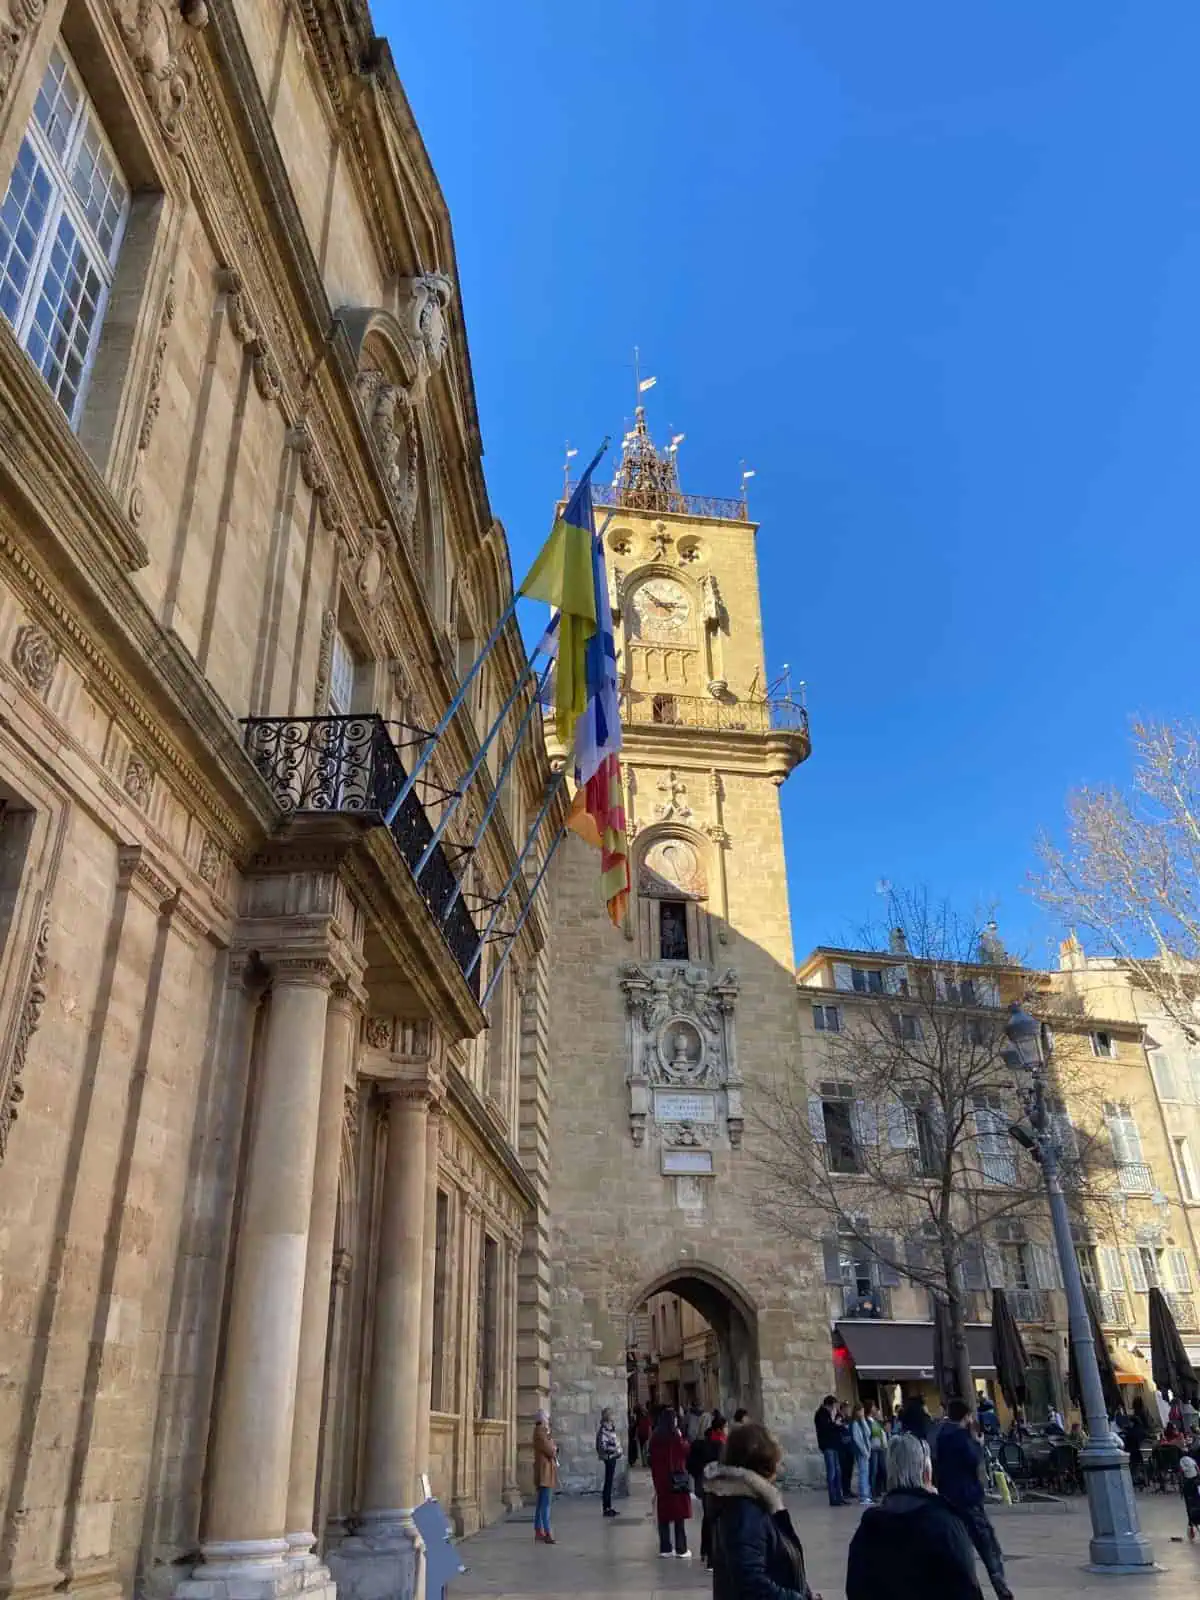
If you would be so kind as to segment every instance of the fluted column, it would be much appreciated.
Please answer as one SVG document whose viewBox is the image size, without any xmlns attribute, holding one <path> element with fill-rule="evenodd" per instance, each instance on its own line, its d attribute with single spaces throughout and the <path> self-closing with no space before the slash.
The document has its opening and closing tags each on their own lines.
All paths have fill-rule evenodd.
<svg viewBox="0 0 1200 1600">
<path fill-rule="evenodd" d="M 416 1459 L 426 1185 L 428 1102 L 424 1088 L 396 1087 L 388 1097 L 388 1132 L 381 1211 L 362 1507 L 365 1531 L 397 1529 L 409 1525 L 416 1492 Z"/>
<path fill-rule="evenodd" d="M 433 1357 L 434 1305 L 437 1245 L 437 1205 L 441 1116 L 431 1108 L 427 1121 L 424 1228 L 421 1301 L 421 1325 L 417 1425 L 415 1454 L 417 1473 L 428 1472 L 430 1464 Z"/>
<path fill-rule="evenodd" d="M 352 1071 L 359 1012 L 358 999 L 349 984 L 337 983 L 331 991 L 325 1025 L 318 1136 L 314 1168 L 291 1452 L 287 1514 L 287 1540 L 293 1560 L 309 1561 L 319 1533 L 313 1526 L 328 1335 L 333 1253 L 347 1078 Z"/>
<path fill-rule="evenodd" d="M 274 1593 L 286 1575 L 288 1483 L 321 1092 L 328 988 L 334 974 L 328 961 L 318 957 L 287 957 L 271 963 L 272 987 L 262 1055 L 253 1140 L 248 1163 L 245 1201 L 240 1223 L 203 1546 L 204 1567 L 197 1570 L 197 1592 L 235 1594 L 240 1597 Z"/>
</svg>

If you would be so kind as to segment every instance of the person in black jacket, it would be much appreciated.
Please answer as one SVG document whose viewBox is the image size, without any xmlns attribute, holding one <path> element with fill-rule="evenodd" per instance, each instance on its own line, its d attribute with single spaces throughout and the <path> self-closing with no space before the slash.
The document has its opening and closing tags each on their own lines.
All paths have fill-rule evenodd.
<svg viewBox="0 0 1200 1600">
<path fill-rule="evenodd" d="M 914 1433 L 900 1433 L 888 1443 L 888 1492 L 880 1506 L 865 1510 L 850 1544 L 846 1584 L 846 1600 L 978 1600 L 983 1600 L 976 1576 L 974 1552 L 964 1525 L 954 1511 L 932 1491 L 932 1464 L 928 1445 Z"/>
<path fill-rule="evenodd" d="M 938 1494 L 959 1516 L 988 1573 L 998 1600 L 1012 1600 L 1012 1592 L 1007 1583 L 999 1541 L 984 1508 L 984 1450 L 972 1432 L 970 1409 L 964 1400 L 955 1397 L 947 1405 L 947 1422 L 939 1435 L 936 1474 Z"/>
<path fill-rule="evenodd" d="M 836 1418 L 837 1402 L 834 1396 L 827 1394 L 814 1416 L 817 1446 L 823 1457 L 826 1473 L 828 1497 L 830 1506 L 839 1506 L 845 1504 L 844 1490 L 841 1467 L 841 1429 Z"/>
<path fill-rule="evenodd" d="M 762 1424 L 746 1423 L 732 1428 L 726 1441 L 723 1462 L 711 1463 L 705 1474 L 706 1505 L 710 1519 L 714 1600 L 817 1600 L 806 1581 L 803 1550 L 774 1481 L 783 1452 L 772 1434 Z"/>
</svg>

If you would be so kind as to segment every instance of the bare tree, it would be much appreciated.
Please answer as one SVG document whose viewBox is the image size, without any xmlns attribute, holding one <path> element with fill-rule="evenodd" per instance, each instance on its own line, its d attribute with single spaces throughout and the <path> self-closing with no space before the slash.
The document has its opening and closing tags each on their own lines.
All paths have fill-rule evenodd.
<svg viewBox="0 0 1200 1600">
<path fill-rule="evenodd" d="M 974 1393 L 966 1329 L 970 1294 L 996 1280 L 989 1267 L 1000 1225 L 1046 1209 L 1039 1170 L 1009 1134 L 1023 1113 L 1016 1083 L 1000 1054 L 1006 1046 L 1001 980 L 1019 994 L 1025 981 L 1021 969 L 1009 964 L 993 936 L 918 893 L 889 895 L 889 938 L 866 935 L 864 948 L 887 951 L 891 959 L 865 974 L 869 991 L 845 995 L 837 1031 L 823 1031 L 820 1065 L 809 1083 L 802 1067 L 787 1068 L 762 1098 L 757 1158 L 764 1172 L 759 1213 L 778 1232 L 811 1246 L 815 1218 L 825 1234 L 827 1281 L 846 1247 L 875 1263 L 884 1286 L 907 1280 L 931 1294 L 950 1342 L 944 1356 L 964 1397 Z M 1063 1112 L 1061 1144 L 1078 1159 L 1084 1153 Z M 1029 999 L 1045 1015 L 1044 996 Z"/>
<path fill-rule="evenodd" d="M 1200 729 L 1194 724 L 1137 722 L 1132 730 L 1136 764 L 1130 788 L 1079 789 L 1069 797 L 1067 839 L 1064 848 L 1043 837 L 1039 850 L 1044 869 L 1034 893 L 1070 927 L 1091 933 L 1106 951 L 1128 963 L 1136 981 L 1155 995 L 1165 1012 L 1194 1044 L 1200 1041 L 1200 1024 L 1194 1008 L 1200 971 Z"/>
</svg>

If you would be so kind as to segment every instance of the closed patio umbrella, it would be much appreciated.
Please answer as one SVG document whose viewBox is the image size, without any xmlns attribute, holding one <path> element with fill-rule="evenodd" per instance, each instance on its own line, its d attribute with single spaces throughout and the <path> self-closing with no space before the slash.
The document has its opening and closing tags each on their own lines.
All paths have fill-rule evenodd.
<svg viewBox="0 0 1200 1600">
<path fill-rule="evenodd" d="M 955 1361 L 953 1332 L 949 1306 L 940 1300 L 935 1300 L 934 1309 L 933 1344 L 934 1376 L 940 1397 L 944 1405 L 954 1398 L 966 1398 L 960 1394 L 961 1386 Z"/>
<path fill-rule="evenodd" d="M 1155 1385 L 1164 1398 L 1195 1405 L 1200 1384 L 1186 1352 L 1171 1310 L 1161 1290 L 1155 1286 L 1149 1290 L 1149 1320 L 1152 1374 Z"/>
<path fill-rule="evenodd" d="M 1003 1289 L 993 1289 L 991 1333 L 992 1356 L 999 1386 L 1010 1409 L 1015 1412 L 1027 1404 L 1028 1392 L 1026 1377 L 1029 1361 L 1022 1337 Z"/>
<path fill-rule="evenodd" d="M 1089 1320 L 1105 1404 L 1110 1416 L 1122 1409 L 1122 1398 L 1110 1350 L 1104 1337 L 1092 1290 L 1086 1286 L 1084 1290 Z M 1069 1393 L 1074 1404 L 1083 1412 L 1082 1392 L 1077 1369 L 1073 1342 L 1069 1351 L 1068 1385 Z"/>
</svg>

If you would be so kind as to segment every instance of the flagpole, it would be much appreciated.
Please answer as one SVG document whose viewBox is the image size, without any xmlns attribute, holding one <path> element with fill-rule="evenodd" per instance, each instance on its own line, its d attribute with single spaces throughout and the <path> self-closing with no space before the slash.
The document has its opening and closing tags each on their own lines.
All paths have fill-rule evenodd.
<svg viewBox="0 0 1200 1600">
<path fill-rule="evenodd" d="M 512 747 L 496 779 L 492 796 L 487 805 L 469 847 L 472 851 L 477 849 L 499 802 L 503 787 L 519 752 L 521 741 L 539 703 L 539 698 L 554 664 L 550 661 L 542 672 L 529 705 L 524 713 L 515 733 Z M 456 880 L 454 889 L 442 913 L 442 923 L 446 923 L 463 890 L 463 881 L 461 877 Z"/>
<path fill-rule="evenodd" d="M 566 777 L 566 764 L 549 786 L 542 806 L 528 833 L 525 843 L 515 862 L 508 878 L 497 897 L 489 920 L 481 936 L 477 950 L 464 975 L 469 979 L 480 959 L 484 948 L 501 913 L 508 896 L 516 882 L 526 859 L 540 832 L 540 828 L 558 793 L 564 785 Z"/>
<path fill-rule="evenodd" d="M 480 1002 L 481 1009 L 485 1010 L 491 995 L 503 971 L 517 937 L 532 910 L 537 892 L 559 845 L 565 837 L 568 830 L 564 826 L 557 834 L 548 848 L 545 860 L 530 890 L 525 904 L 510 935 L 505 951 L 492 974 Z"/>
<path fill-rule="evenodd" d="M 435 747 L 465 700 L 466 693 L 515 612 L 521 592 L 518 588 L 506 607 L 476 659 L 468 669 L 441 718 L 428 738 L 425 748 L 417 759 L 412 770 L 384 815 L 385 826 L 391 826 L 421 773 L 431 758 Z M 581 479 L 581 483 L 590 476 L 609 447 L 610 437 L 606 436 Z M 536 649 L 526 666 L 529 670 L 537 654 Z"/>
</svg>

